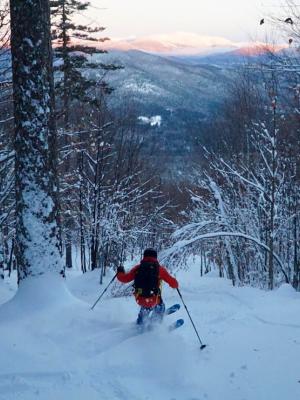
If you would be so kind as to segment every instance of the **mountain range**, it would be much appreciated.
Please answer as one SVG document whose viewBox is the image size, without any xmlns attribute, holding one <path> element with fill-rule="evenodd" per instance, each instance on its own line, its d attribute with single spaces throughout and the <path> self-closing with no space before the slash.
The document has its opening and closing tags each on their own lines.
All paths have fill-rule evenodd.
<svg viewBox="0 0 300 400">
<path fill-rule="evenodd" d="M 200 55 L 205 56 L 211 54 L 231 52 L 235 52 L 242 55 L 255 55 L 260 54 L 272 48 L 272 51 L 278 51 L 288 46 L 282 45 L 276 46 L 267 44 L 262 42 L 240 42 L 234 41 L 218 36 L 205 36 L 187 32 L 177 32 L 169 34 L 154 35 L 136 38 L 131 38 L 113 39 L 104 43 L 105 49 L 126 51 L 133 50 L 138 50 L 150 53 L 174 56 L 187 56 Z"/>
<path fill-rule="evenodd" d="M 192 150 L 195 132 L 200 131 L 200 124 L 211 117 L 219 108 L 226 95 L 226 86 L 232 78 L 232 70 L 221 66 L 209 65 L 194 65 L 179 59 L 162 54 L 152 54 L 137 50 L 122 51 L 118 50 L 111 50 L 107 55 L 94 55 L 95 59 L 104 62 L 121 65 L 125 68 L 106 75 L 105 79 L 115 89 L 109 100 L 111 107 L 117 110 L 127 105 L 129 109 L 134 109 L 138 123 L 146 140 L 146 148 L 150 150 L 156 145 L 155 155 L 156 159 L 164 159 L 164 167 L 169 171 L 180 164 L 184 167 L 187 158 Z"/>
<path fill-rule="evenodd" d="M 110 97 L 111 106 L 116 109 L 127 103 L 129 108 L 134 107 L 139 125 L 148 125 L 146 136 L 149 142 L 154 142 L 158 145 L 157 158 L 164 157 L 167 164 L 178 169 L 179 164 L 186 165 L 186 160 L 191 152 L 195 135 L 201 135 L 201 127 L 205 121 L 212 119 L 219 110 L 227 96 L 229 85 L 235 79 L 236 73 L 246 59 L 254 63 L 262 59 L 270 51 L 269 47 L 261 45 L 246 47 L 222 38 L 201 37 L 197 35 L 181 33 L 171 37 L 164 36 L 152 37 L 145 39 L 130 39 L 111 42 L 108 54 L 92 56 L 102 62 L 123 65 L 123 69 L 107 74 L 105 79 L 116 89 Z M 281 51 L 279 46 L 271 51 Z"/>
<path fill-rule="evenodd" d="M 140 106 L 141 111 L 146 112 L 151 110 L 156 113 L 168 111 L 173 113 L 180 109 L 192 112 L 198 112 L 204 117 L 213 108 L 219 103 L 219 99 L 222 95 L 224 88 L 224 82 L 228 80 L 232 73 L 228 69 L 221 66 L 211 65 L 191 65 L 183 60 L 162 55 L 152 54 L 136 50 L 122 51 L 113 50 L 109 54 L 100 56 L 102 61 L 122 65 L 124 68 L 107 76 L 107 79 L 112 86 L 116 88 L 115 102 L 118 97 L 123 98 L 130 98 L 134 102 Z"/>
</svg>

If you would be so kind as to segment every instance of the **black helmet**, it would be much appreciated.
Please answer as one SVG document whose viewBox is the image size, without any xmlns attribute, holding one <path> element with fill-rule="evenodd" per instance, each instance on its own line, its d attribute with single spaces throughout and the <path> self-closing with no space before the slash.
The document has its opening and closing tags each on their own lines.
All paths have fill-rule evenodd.
<svg viewBox="0 0 300 400">
<path fill-rule="evenodd" d="M 155 249 L 151 248 L 148 248 L 144 250 L 144 252 L 143 256 L 146 257 L 150 257 L 157 258 L 157 251 Z"/>
</svg>

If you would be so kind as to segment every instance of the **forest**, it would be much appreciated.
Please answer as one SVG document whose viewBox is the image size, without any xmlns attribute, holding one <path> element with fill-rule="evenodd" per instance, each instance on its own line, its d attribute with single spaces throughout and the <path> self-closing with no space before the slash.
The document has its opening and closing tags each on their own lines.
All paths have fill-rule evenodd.
<svg viewBox="0 0 300 400">
<path fill-rule="evenodd" d="M 64 261 L 53 261 L 62 274 L 76 263 L 83 272 L 98 269 L 102 279 L 108 269 L 112 269 L 139 254 L 147 247 L 156 247 L 171 269 L 185 268 L 191 256 L 200 256 L 201 275 L 217 267 L 220 276 L 229 277 L 234 285 L 247 285 L 272 289 L 285 282 L 300 290 L 299 147 L 300 143 L 299 126 L 300 91 L 298 50 L 300 27 L 297 5 L 288 2 L 292 23 L 270 16 L 267 23 L 275 27 L 289 45 L 281 52 L 274 52 L 275 45 L 265 45 L 266 56 L 253 63 L 250 58 L 237 66 L 224 86 L 226 95 L 217 109 L 207 118 L 193 118 L 184 134 L 191 146 L 181 157 L 187 172 L 184 176 L 167 177 L 163 172 L 166 167 L 176 170 L 176 161 L 171 161 L 159 151 L 160 143 L 147 125 L 139 123 L 139 109 L 127 98 L 117 108 L 110 105 L 119 88 L 110 85 L 110 77 L 122 70 L 126 75 L 126 65 L 101 62 L 101 55 L 107 52 L 100 47 L 108 40 L 102 26 L 76 24 L 75 16 L 89 7 L 89 3 L 72 0 L 51 1 L 51 50 L 46 42 L 41 50 L 49 55 L 49 70 L 43 78 L 47 81 L 49 94 L 42 100 L 43 83 L 32 80 L 32 75 L 40 72 L 29 62 L 39 55 L 29 54 L 33 41 L 11 23 L 8 3 L 1 1 L 0 99 L 0 274 L 3 279 L 16 269 L 20 280 L 39 271 L 23 253 L 35 236 L 50 235 L 41 248 L 41 257 L 48 257 L 42 248 L 54 243 L 56 257 Z M 36 185 L 44 185 L 44 216 L 32 208 L 31 192 L 35 193 Z M 26 233 L 26 211 L 35 216 L 28 229 L 36 230 L 31 241 Z M 14 127 L 28 130 L 28 140 L 14 132 Z M 33 14 L 15 23 L 33 25 Z M 27 179 L 35 182 L 24 197 L 24 183 Z M 42 131 L 37 142 L 32 133 Z M 27 98 L 35 90 L 30 107 Z M 32 32 L 43 38 L 46 32 Z M 48 201 L 55 202 L 51 213 Z"/>
</svg>

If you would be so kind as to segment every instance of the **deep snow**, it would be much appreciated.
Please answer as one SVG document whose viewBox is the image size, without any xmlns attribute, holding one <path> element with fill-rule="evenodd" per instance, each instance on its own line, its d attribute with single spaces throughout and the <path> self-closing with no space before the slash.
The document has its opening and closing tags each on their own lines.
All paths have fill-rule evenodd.
<svg viewBox="0 0 300 400">
<path fill-rule="evenodd" d="M 0 370 L 0 400 L 61 400 L 207 400 L 298 400 L 300 396 L 300 297 L 288 284 L 270 293 L 251 288 L 233 288 L 227 280 L 210 275 L 200 279 L 198 268 L 194 267 L 188 271 L 178 273 L 182 293 L 203 341 L 209 346 L 200 352 L 198 341 L 183 307 L 177 313 L 166 317 L 162 326 L 151 332 L 140 335 L 136 333 L 134 322 L 138 311 L 133 298 L 110 298 L 108 293 L 92 312 L 90 307 L 104 287 L 98 285 L 98 271 L 81 275 L 77 272 L 70 272 L 66 282 L 69 292 L 61 281 L 52 277 L 37 278 L 39 282 L 31 279 L 22 286 L 15 297 L 0 307 L 0 327 L 1 347 Z M 15 283 L 0 282 L 0 300 L 2 304 L 12 296 L 16 288 Z M 167 306 L 180 301 L 176 291 L 164 286 L 164 298 Z M 177 318 L 185 318 L 185 325 L 172 333 L 168 333 L 166 327 Z M 106 283 L 111 279 L 111 275 L 106 278 Z"/>
</svg>

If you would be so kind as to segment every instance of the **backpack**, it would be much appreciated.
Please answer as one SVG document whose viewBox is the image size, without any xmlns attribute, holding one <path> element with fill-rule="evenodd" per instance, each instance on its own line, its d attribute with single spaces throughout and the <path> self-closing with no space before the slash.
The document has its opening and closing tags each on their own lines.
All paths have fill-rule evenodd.
<svg viewBox="0 0 300 400">
<path fill-rule="evenodd" d="M 158 262 L 147 262 L 143 261 L 140 265 L 136 272 L 133 286 L 135 290 L 135 294 L 145 298 L 160 294 L 159 281 L 159 266 Z"/>
</svg>

